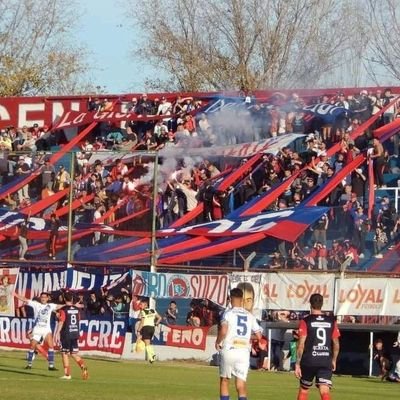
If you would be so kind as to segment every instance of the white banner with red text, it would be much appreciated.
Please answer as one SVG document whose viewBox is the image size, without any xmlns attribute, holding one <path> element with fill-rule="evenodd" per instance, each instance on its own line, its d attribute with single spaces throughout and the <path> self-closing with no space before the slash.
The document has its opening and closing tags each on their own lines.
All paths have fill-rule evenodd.
<svg viewBox="0 0 400 400">
<path fill-rule="evenodd" d="M 335 313 L 338 315 L 359 315 L 388 316 L 399 315 L 400 297 L 400 279 L 388 278 L 358 278 L 356 279 L 345 279 L 337 280 L 336 285 L 336 296 Z"/>
<path fill-rule="evenodd" d="M 256 316 L 260 316 L 263 309 L 276 310 L 288 310 L 305 311 L 309 310 L 309 298 L 314 293 L 319 293 L 323 295 L 324 299 L 324 310 L 329 311 L 333 311 L 334 301 L 334 289 L 335 278 L 334 274 L 300 274 L 278 273 L 265 273 L 261 274 L 249 273 L 234 273 L 231 275 L 230 288 L 238 287 L 245 291 L 245 301 L 249 309 L 251 308 Z M 252 296 L 253 301 L 249 300 Z M 249 305 L 252 301 L 252 306 Z"/>
</svg>

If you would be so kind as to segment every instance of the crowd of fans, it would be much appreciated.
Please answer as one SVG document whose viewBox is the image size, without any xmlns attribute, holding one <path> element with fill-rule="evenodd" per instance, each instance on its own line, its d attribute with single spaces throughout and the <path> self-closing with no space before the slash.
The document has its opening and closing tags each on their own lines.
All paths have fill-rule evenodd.
<svg viewBox="0 0 400 400">
<path fill-rule="evenodd" d="M 362 90 L 359 94 L 346 96 L 342 93 L 317 99 L 302 99 L 296 94 L 287 97 L 278 93 L 267 101 L 258 101 L 250 93 L 244 94 L 238 106 L 241 122 L 235 131 L 224 117 L 224 111 L 213 114 L 202 113 L 203 101 L 192 98 L 149 98 L 145 93 L 139 98 L 132 98 L 126 108 L 134 114 L 146 116 L 166 116 L 153 121 L 127 121 L 125 129 L 106 123 L 99 124 L 93 135 L 82 143 L 76 155 L 74 176 L 62 165 L 55 167 L 45 151 L 66 141 L 64 133 L 49 131 L 48 126 L 16 129 L 12 126 L 1 132 L 0 148 L 3 152 L 1 169 L 2 185 L 18 176 L 29 174 L 41 167 L 40 177 L 3 200 L 3 206 L 15 211 L 73 185 L 74 199 L 81 199 L 81 205 L 74 210 L 73 222 L 99 223 L 113 226 L 120 231 L 150 229 L 153 198 L 152 178 L 153 158 L 144 156 L 123 156 L 133 150 L 160 150 L 164 148 L 209 146 L 268 138 L 293 133 L 306 134 L 301 152 L 286 146 L 276 154 L 265 154 L 260 162 L 243 176 L 240 181 L 223 191 L 217 190 L 212 183 L 227 166 L 238 167 L 233 159 L 212 158 L 192 159 L 187 156 L 169 163 L 175 157 L 161 154 L 160 171 L 163 181 L 159 186 L 156 202 L 158 227 L 165 227 L 196 207 L 202 201 L 205 210 L 194 222 L 204 222 L 219 219 L 301 170 L 300 174 L 287 189 L 268 209 L 279 210 L 298 205 L 360 153 L 370 148 L 370 159 L 374 159 L 375 181 L 377 188 L 384 189 L 383 172 L 398 172 L 398 167 L 391 164 L 390 159 L 398 155 L 398 142 L 396 136 L 391 146 L 383 145 L 371 135 L 371 129 L 353 141 L 349 136 L 354 129 L 392 101 L 394 97 L 389 89 L 372 93 Z M 371 219 L 367 217 L 368 168 L 363 164 L 333 190 L 321 204 L 331 207 L 331 212 L 323 217 L 294 244 L 278 242 L 267 268 L 312 269 L 331 269 L 344 268 L 358 263 L 366 254 L 368 232 L 374 232 L 372 251 L 376 257 L 381 257 L 382 249 L 398 241 L 399 221 L 393 202 L 384 196 Z M 328 120 L 318 115 L 312 116 L 303 110 L 307 103 L 333 105 L 345 110 L 334 119 Z M 80 240 L 81 247 L 114 240 L 118 236 L 100 231 Z M 111 111 L 116 103 L 89 97 L 88 111 Z M 372 127 L 376 128 L 397 118 L 397 108 L 392 105 Z M 111 163 L 95 156 L 111 150 L 121 152 L 121 157 L 113 157 Z M 40 214 L 47 214 L 66 205 L 68 201 L 66 197 Z M 340 143 L 340 150 L 332 157 L 327 157 L 327 149 L 334 143 Z M 66 223 L 66 213 L 59 218 Z M 331 245 L 332 231 L 336 239 Z"/>
</svg>

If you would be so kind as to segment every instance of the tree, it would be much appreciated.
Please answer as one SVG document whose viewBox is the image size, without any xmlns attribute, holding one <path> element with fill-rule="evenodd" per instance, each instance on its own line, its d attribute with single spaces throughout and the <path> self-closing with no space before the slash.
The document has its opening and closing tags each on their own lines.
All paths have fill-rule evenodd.
<svg viewBox="0 0 400 400">
<path fill-rule="evenodd" d="M 295 88 L 316 86 L 325 75 L 341 66 L 345 55 L 347 60 L 354 42 L 354 30 L 359 28 L 352 21 L 352 0 L 210 0 L 206 2 L 191 0 L 159 0 L 155 2 L 133 1 L 127 13 L 130 21 L 145 34 L 144 41 L 136 44 L 135 57 L 145 60 L 166 73 L 170 91 L 172 81 L 174 89 L 190 91 L 236 89 L 240 88 L 251 89 L 275 87 Z M 164 89 L 162 82 L 151 80 L 153 88 Z"/>
<path fill-rule="evenodd" d="M 85 83 L 81 80 L 87 69 L 84 50 L 69 41 L 76 19 L 74 3 L 67 0 L 0 0 L 0 96 L 10 96 L 44 94 L 67 94 L 75 93 Z"/>
<path fill-rule="evenodd" d="M 384 69 L 393 78 L 400 81 L 400 22 L 399 18 L 400 8 L 400 2 L 397 0 L 381 0 L 378 2 L 372 0 L 367 1 L 365 20 L 370 29 L 371 33 L 368 49 L 368 53 L 365 58 L 367 68 L 370 75 L 378 85 L 379 79 L 377 76 L 377 70 Z"/>
</svg>

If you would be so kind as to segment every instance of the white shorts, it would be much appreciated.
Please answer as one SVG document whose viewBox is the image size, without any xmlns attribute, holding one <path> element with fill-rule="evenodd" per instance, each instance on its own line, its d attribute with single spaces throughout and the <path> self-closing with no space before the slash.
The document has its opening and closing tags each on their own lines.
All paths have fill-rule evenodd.
<svg viewBox="0 0 400 400">
<path fill-rule="evenodd" d="M 231 379 L 232 375 L 242 380 L 246 381 L 248 373 L 250 361 L 250 354 L 248 350 L 242 349 L 231 349 L 229 350 L 222 350 L 220 354 L 221 355 L 219 371 L 220 371 L 220 377 L 227 378 Z"/>
<path fill-rule="evenodd" d="M 36 341 L 36 342 L 40 343 L 45 339 L 47 335 L 52 333 L 50 329 L 49 331 L 47 328 L 34 328 L 32 331 L 31 335 L 31 339 Z"/>
</svg>

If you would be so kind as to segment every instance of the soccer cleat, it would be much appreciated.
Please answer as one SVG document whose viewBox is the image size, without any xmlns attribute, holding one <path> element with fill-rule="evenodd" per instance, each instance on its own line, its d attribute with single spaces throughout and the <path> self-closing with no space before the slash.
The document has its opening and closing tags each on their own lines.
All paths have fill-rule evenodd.
<svg viewBox="0 0 400 400">
<path fill-rule="evenodd" d="M 58 371 L 58 369 L 53 366 L 49 366 L 48 369 L 50 371 Z"/>
<path fill-rule="evenodd" d="M 156 360 L 156 355 L 153 355 L 149 360 L 149 361 L 151 364 L 155 362 Z"/>
<path fill-rule="evenodd" d="M 88 371 L 86 367 L 82 368 L 82 378 L 83 380 L 87 380 L 89 378 Z"/>
<path fill-rule="evenodd" d="M 32 366 L 30 365 L 26 365 L 25 369 L 28 370 L 28 369 L 32 369 Z"/>
<path fill-rule="evenodd" d="M 65 375 L 59 378 L 62 380 L 71 380 L 71 375 Z"/>
</svg>

